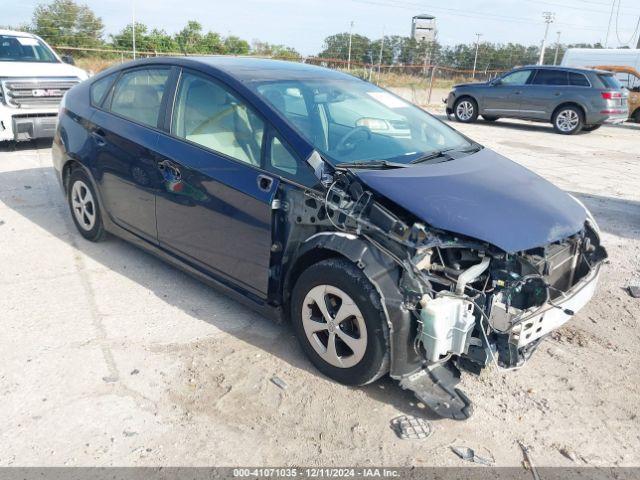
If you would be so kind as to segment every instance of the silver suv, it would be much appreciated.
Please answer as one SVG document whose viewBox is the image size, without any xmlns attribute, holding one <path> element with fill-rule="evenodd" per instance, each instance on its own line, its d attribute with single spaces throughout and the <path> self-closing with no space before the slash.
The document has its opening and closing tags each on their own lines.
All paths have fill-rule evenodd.
<svg viewBox="0 0 640 480">
<path fill-rule="evenodd" d="M 611 72 L 588 69 L 542 66 L 529 66 L 515 69 L 489 82 L 455 85 L 445 101 L 447 115 L 453 114 L 458 121 L 468 123 L 476 121 L 479 115 L 490 122 L 503 118 L 515 118 L 536 121 L 551 122 L 558 133 L 565 134 L 575 134 L 581 131 L 593 131 L 605 123 L 622 123 L 628 118 L 627 93 Z"/>
</svg>

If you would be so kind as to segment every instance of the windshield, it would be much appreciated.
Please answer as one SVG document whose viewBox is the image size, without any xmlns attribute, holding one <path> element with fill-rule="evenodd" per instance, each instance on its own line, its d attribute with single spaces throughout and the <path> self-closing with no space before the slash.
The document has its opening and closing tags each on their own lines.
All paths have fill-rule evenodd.
<svg viewBox="0 0 640 480">
<path fill-rule="evenodd" d="M 434 152 L 468 148 L 473 145 L 454 130 L 415 106 L 376 86 L 354 78 L 350 79 L 329 79 L 264 82 L 253 86 L 256 91 L 295 126 L 302 135 L 325 157 L 334 164 L 386 160 L 408 164 Z"/>
<path fill-rule="evenodd" d="M 29 62 L 38 62 L 57 63 L 58 60 L 52 51 L 42 42 L 35 38 L 22 36 L 0 35 L 0 61 Z"/>
</svg>

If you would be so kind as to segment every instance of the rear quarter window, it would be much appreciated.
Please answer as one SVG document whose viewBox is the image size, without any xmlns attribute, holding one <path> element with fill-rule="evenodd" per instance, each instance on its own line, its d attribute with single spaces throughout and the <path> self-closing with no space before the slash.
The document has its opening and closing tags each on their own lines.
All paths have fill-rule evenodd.
<svg viewBox="0 0 640 480">
<path fill-rule="evenodd" d="M 622 89 L 622 85 L 620 83 L 614 75 L 600 74 L 598 74 L 598 77 L 604 86 L 606 88 L 618 90 Z"/>
<path fill-rule="evenodd" d="M 91 104 L 94 106 L 100 106 L 105 97 L 117 74 L 112 74 L 96 81 L 92 84 L 90 88 Z"/>
</svg>

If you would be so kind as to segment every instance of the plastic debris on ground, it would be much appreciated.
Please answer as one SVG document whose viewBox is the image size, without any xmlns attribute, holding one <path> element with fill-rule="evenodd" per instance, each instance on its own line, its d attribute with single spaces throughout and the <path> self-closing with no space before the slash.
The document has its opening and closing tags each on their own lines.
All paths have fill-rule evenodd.
<svg viewBox="0 0 640 480">
<path fill-rule="evenodd" d="M 286 382 L 277 376 L 274 375 L 271 379 L 272 384 L 273 383 L 280 388 L 284 390 L 288 387 L 287 386 Z"/>
<path fill-rule="evenodd" d="M 464 447 L 450 446 L 451 450 L 463 460 L 483 465 L 490 466 L 494 464 L 494 460 L 489 458 L 480 456 L 476 454 L 474 450 L 468 447 Z"/>
<path fill-rule="evenodd" d="M 425 439 L 431 436 L 433 432 L 433 429 L 431 423 L 423 419 L 408 415 L 403 415 L 393 419 L 391 422 L 391 427 L 399 438 L 404 439 Z"/>
</svg>

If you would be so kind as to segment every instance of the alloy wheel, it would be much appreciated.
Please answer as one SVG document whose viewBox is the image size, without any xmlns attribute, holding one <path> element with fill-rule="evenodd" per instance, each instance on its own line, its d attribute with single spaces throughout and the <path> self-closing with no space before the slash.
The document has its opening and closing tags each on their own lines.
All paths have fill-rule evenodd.
<svg viewBox="0 0 640 480">
<path fill-rule="evenodd" d="M 96 220 L 96 208 L 94 199 L 90 190 L 86 184 L 80 180 L 76 180 L 72 186 L 71 195 L 71 200 L 73 212 L 76 219 L 81 228 L 86 231 L 90 231 L 94 227 Z"/>
<path fill-rule="evenodd" d="M 559 130 L 563 132 L 570 132 L 577 128 L 579 124 L 580 120 L 578 113 L 574 110 L 568 109 L 560 112 L 557 116 L 556 121 L 556 125 Z"/>
<path fill-rule="evenodd" d="M 470 101 L 464 100 L 457 105 L 456 112 L 456 116 L 461 120 L 466 121 L 472 118 L 474 111 L 474 106 Z"/>
<path fill-rule="evenodd" d="M 340 368 L 351 368 L 360 362 L 364 356 L 367 345 L 367 333 L 366 326 L 362 313 L 351 297 L 338 288 L 328 285 L 318 285 L 309 291 L 304 300 L 302 312 L 302 323 L 307 339 L 317 354 L 326 362 L 333 366 Z"/>
</svg>

